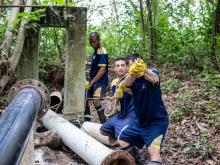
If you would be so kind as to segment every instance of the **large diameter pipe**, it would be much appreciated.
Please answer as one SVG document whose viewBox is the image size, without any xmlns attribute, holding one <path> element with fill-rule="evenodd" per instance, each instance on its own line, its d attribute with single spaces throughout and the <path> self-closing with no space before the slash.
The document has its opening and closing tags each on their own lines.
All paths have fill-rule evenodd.
<svg viewBox="0 0 220 165">
<path fill-rule="evenodd" d="M 81 125 L 81 130 L 85 132 L 89 135 L 91 136 L 100 142 L 106 145 L 111 146 L 117 145 L 116 144 L 117 140 L 114 138 L 110 136 L 106 136 L 102 134 L 101 135 L 100 128 L 102 125 L 102 124 L 91 122 L 84 122 L 82 126 Z"/>
<path fill-rule="evenodd" d="M 38 113 L 44 115 L 49 107 L 50 103 L 49 96 L 49 92 L 45 85 L 40 82 L 36 80 L 31 80 L 27 79 L 18 82 L 14 85 L 9 92 L 10 103 L 7 108 L 2 115 L 0 119 L 0 153 L 1 157 L 0 164 L 8 165 L 19 164 L 24 152 L 34 123 Z"/>
<path fill-rule="evenodd" d="M 51 130 L 55 130 L 58 135 L 60 136 L 64 143 L 66 145 L 83 159 L 89 164 L 92 165 L 113 165 L 114 163 L 120 165 L 132 165 L 136 164 L 132 156 L 128 153 L 124 151 L 115 151 L 105 146 L 72 124 L 51 110 L 47 110 L 49 111 L 42 117 L 42 121 L 44 125 L 45 126 L 49 129 Z"/>
<path fill-rule="evenodd" d="M 32 126 L 36 118 L 38 110 L 40 109 L 42 101 L 41 95 L 33 88 L 26 88 L 21 90 L 11 102 L 6 110 L 1 117 L 0 122 L 0 152 L 1 158 L 0 162 L 5 165 L 10 164 L 16 164 L 20 162 L 22 156 L 21 152 L 24 152 L 25 147 L 26 143 L 28 140 L 27 138 L 31 129 Z"/>
</svg>

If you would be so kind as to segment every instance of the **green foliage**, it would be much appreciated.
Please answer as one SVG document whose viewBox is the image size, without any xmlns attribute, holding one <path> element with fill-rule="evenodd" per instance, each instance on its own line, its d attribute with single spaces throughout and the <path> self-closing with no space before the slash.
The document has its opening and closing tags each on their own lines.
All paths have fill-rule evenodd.
<svg viewBox="0 0 220 165">
<path fill-rule="evenodd" d="M 175 79 L 170 79 L 166 81 L 161 83 L 161 88 L 164 94 L 165 92 L 165 94 L 171 92 L 176 92 L 179 88 L 183 87 L 183 85 Z"/>
<path fill-rule="evenodd" d="M 44 5 L 48 5 L 52 3 L 53 4 L 63 5 L 62 6 L 66 3 L 65 2 L 64 0 L 44 0 L 43 3 Z"/>
<path fill-rule="evenodd" d="M 176 99 L 183 101 L 189 101 L 190 100 L 192 96 L 190 91 L 186 93 L 177 93 L 175 96 Z"/>
<path fill-rule="evenodd" d="M 171 118 L 175 121 L 181 121 L 185 116 L 184 110 L 183 112 L 181 108 L 176 108 L 175 110 L 171 112 Z"/>
<path fill-rule="evenodd" d="M 34 30 L 38 30 L 39 29 L 39 25 L 36 22 L 40 20 L 41 18 L 45 16 L 45 9 L 40 9 L 30 12 L 22 12 L 18 13 L 18 17 L 13 23 L 14 26 L 18 26 L 21 21 L 23 21 L 28 22 L 25 24 L 25 28 Z M 15 33 L 16 31 L 17 29 L 18 31 L 18 28 L 16 29 L 15 27 Z"/>
<path fill-rule="evenodd" d="M 48 29 L 43 29 L 41 30 L 41 34 L 40 53 L 40 60 L 39 58 L 40 66 L 42 66 L 42 67 L 46 65 L 55 66 L 60 66 L 61 62 L 62 62 L 61 59 L 63 58 L 64 54 L 64 45 L 65 47 L 64 40 L 64 29 L 46 28 Z"/>
<path fill-rule="evenodd" d="M 206 158 L 210 156 L 213 151 L 213 146 L 209 144 L 208 144 L 204 146 L 202 145 L 202 141 L 197 141 L 199 142 L 194 143 L 194 155 L 198 155 L 202 157 L 202 158 Z"/>
<path fill-rule="evenodd" d="M 38 9 L 38 10 L 30 12 L 24 12 L 18 13 L 18 17 L 19 16 L 21 20 L 28 21 L 26 22 L 36 21 L 40 20 L 40 18 L 45 16 L 45 9 Z"/>
<path fill-rule="evenodd" d="M 47 84 L 49 79 L 48 74 L 43 68 L 40 68 L 39 73 L 39 80 L 45 83 L 46 84 Z"/>
<path fill-rule="evenodd" d="M 203 75 L 205 80 L 210 86 L 214 86 L 215 87 L 220 88 L 220 74 L 214 74 L 208 73 L 204 73 Z"/>
<path fill-rule="evenodd" d="M 54 5 L 54 4 L 62 6 L 67 5 L 65 3 L 67 2 L 64 0 L 43 0 L 42 4 L 43 3 L 45 5 Z M 72 7 L 73 7 L 78 3 L 76 2 L 68 2 L 67 6 Z"/>
<path fill-rule="evenodd" d="M 184 103 L 178 106 L 177 107 L 176 109 L 171 112 L 171 119 L 174 121 L 179 121 L 184 120 L 182 119 L 192 114 L 193 112 L 194 114 L 193 108 L 194 107 L 190 104 L 186 102 L 184 102 Z"/>
</svg>

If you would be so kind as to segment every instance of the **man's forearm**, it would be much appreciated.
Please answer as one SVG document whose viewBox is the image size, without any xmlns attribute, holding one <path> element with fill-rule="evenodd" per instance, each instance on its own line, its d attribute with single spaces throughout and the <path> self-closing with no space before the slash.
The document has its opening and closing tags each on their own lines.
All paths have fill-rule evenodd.
<svg viewBox="0 0 220 165">
<path fill-rule="evenodd" d="M 97 81 L 102 78 L 106 71 L 106 69 L 104 68 L 100 68 L 95 77 L 90 81 L 92 85 Z"/>
<path fill-rule="evenodd" d="M 159 82 L 159 77 L 154 73 L 150 70 L 148 69 L 147 68 L 144 75 L 145 79 L 147 79 L 149 81 L 153 84 L 155 84 Z"/>
<path fill-rule="evenodd" d="M 135 80 L 135 76 L 133 75 L 127 75 L 124 82 L 124 85 L 128 87 L 132 86 L 132 84 L 133 84 Z"/>
</svg>

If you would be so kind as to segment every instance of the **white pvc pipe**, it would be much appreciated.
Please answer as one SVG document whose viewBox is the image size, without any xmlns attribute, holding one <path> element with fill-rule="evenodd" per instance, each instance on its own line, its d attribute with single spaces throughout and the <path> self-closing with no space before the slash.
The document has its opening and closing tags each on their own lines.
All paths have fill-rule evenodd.
<svg viewBox="0 0 220 165">
<path fill-rule="evenodd" d="M 123 164 L 130 165 L 131 165 L 135 164 L 134 160 L 131 156 L 131 155 L 126 152 L 122 151 L 114 151 L 108 148 L 99 142 L 97 141 L 86 133 L 82 131 L 78 128 L 51 110 L 47 110 L 49 111 L 42 117 L 42 121 L 43 123 L 48 129 L 56 131 L 56 133 L 60 136 L 64 143 L 66 145 L 71 149 L 89 164 L 92 165 L 104 165 L 111 164 L 117 160 L 118 159 L 120 159 L 120 162 L 123 161 Z"/>
<path fill-rule="evenodd" d="M 59 91 L 53 91 L 50 95 L 50 96 L 54 96 L 59 98 L 61 102 L 62 100 L 62 93 Z"/>
<path fill-rule="evenodd" d="M 116 145 L 117 140 L 112 137 L 103 135 L 102 133 L 101 135 L 100 128 L 102 125 L 102 124 L 91 122 L 84 122 L 82 126 L 81 125 L 81 130 L 82 130 L 100 142 L 104 144 L 109 146 L 113 146 Z"/>
</svg>

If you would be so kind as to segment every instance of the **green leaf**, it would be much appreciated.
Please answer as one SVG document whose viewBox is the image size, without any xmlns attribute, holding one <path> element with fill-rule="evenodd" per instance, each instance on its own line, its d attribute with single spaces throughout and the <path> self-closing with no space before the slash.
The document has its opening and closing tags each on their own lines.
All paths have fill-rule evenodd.
<svg viewBox="0 0 220 165">
<path fill-rule="evenodd" d="M 189 153 L 191 149 L 191 147 L 186 147 L 183 149 L 183 153 Z"/>
</svg>

